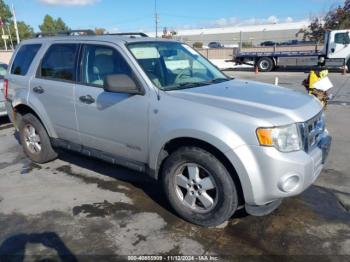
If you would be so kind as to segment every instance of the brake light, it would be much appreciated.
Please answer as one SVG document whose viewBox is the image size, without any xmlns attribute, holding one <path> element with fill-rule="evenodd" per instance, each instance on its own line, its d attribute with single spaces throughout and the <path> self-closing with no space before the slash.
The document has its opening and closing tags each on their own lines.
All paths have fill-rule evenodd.
<svg viewBox="0 0 350 262">
<path fill-rule="evenodd" d="M 8 96 L 8 80 L 6 79 L 4 79 L 3 87 L 4 89 L 4 96 L 6 100 Z"/>
</svg>

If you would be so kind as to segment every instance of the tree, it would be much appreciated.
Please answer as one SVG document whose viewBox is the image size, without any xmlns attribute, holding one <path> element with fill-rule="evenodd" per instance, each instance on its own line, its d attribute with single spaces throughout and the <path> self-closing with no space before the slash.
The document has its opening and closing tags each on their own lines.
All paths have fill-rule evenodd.
<svg viewBox="0 0 350 262">
<path fill-rule="evenodd" d="M 304 41 L 307 40 L 313 41 L 319 43 L 323 41 L 324 39 L 324 34 L 325 32 L 324 25 L 321 19 L 317 18 L 314 18 L 314 19 L 311 23 L 307 29 L 302 29 L 295 35 L 298 36 L 299 34 L 303 34 L 303 39 Z"/>
<path fill-rule="evenodd" d="M 193 42 L 193 47 L 197 49 L 202 49 L 203 47 L 203 43 L 201 42 L 195 42 L 194 44 Z"/>
<path fill-rule="evenodd" d="M 50 15 L 46 15 L 43 22 L 39 27 L 42 33 L 43 32 L 48 33 L 53 33 L 51 34 L 55 33 L 55 25 L 54 20 Z"/>
<path fill-rule="evenodd" d="M 69 31 L 70 29 L 60 17 L 58 19 L 54 20 L 55 28 L 56 32 Z"/>
<path fill-rule="evenodd" d="M 350 27 L 350 0 L 346 0 L 344 3 L 344 6 L 339 6 L 336 8 L 331 10 L 327 13 L 323 19 L 315 18 L 306 30 L 301 30 L 296 34 L 303 33 L 304 35 L 304 40 L 307 39 L 314 41 L 320 42 L 323 40 L 323 36 L 324 32 L 328 30 L 332 30 L 349 29 Z"/>
<path fill-rule="evenodd" d="M 2 0 L 0 0 L 0 13 L 1 21 L 2 19 L 3 23 L 7 23 L 10 22 L 11 18 L 12 18 L 12 14 L 8 5 Z"/>
<path fill-rule="evenodd" d="M 39 27 L 42 33 L 53 34 L 64 31 L 68 31 L 69 29 L 62 19 L 60 18 L 59 18 L 55 20 L 52 16 L 48 15 L 46 15 L 43 22 Z"/>
<path fill-rule="evenodd" d="M 33 37 L 34 33 L 34 32 L 33 28 L 29 25 L 22 21 L 18 21 L 17 23 L 19 34 L 20 39 L 23 40 L 28 39 Z M 12 39 L 15 40 L 16 38 L 16 34 L 13 21 L 12 20 L 9 26 L 10 26 L 10 31 Z"/>
<path fill-rule="evenodd" d="M 14 21 L 12 20 L 13 16 L 9 7 L 3 0 L 0 0 L 0 15 L 3 26 L 4 32 L 7 36 L 10 32 L 10 35 L 14 43 L 15 46 L 16 43 L 16 34 L 14 25 Z M 17 22 L 19 34 L 21 40 L 30 38 L 32 37 L 34 33 L 33 28 L 24 22 L 22 21 Z M 5 44 L 3 40 L 1 40 L 0 43 L 0 48 L 4 48 Z M 11 39 L 7 40 L 7 45 L 10 46 L 10 40 Z M 2 34 L 1 29 L 0 32 Z"/>
<path fill-rule="evenodd" d="M 327 30 L 331 30 L 348 29 L 350 26 L 350 13 L 348 9 L 347 9 L 349 6 L 349 1 L 347 1 L 348 3 L 344 3 L 348 5 L 348 6 L 344 5 L 344 7 L 339 7 L 334 10 L 329 11 L 326 16 L 325 19 L 325 23 L 324 28 Z"/>
<path fill-rule="evenodd" d="M 350 0 L 346 0 L 344 4 L 344 8 L 345 12 L 346 12 L 350 13 Z"/>
<path fill-rule="evenodd" d="M 106 29 L 104 28 L 95 28 L 95 34 L 98 35 L 102 35 L 106 33 Z"/>
</svg>

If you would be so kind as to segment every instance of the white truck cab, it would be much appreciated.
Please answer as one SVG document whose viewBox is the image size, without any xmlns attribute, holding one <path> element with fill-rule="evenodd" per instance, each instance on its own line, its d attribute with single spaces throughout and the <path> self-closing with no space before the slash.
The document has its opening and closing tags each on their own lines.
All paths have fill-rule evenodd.
<svg viewBox="0 0 350 262">
<path fill-rule="evenodd" d="M 326 43 L 324 47 L 325 54 L 327 55 L 327 58 L 334 59 L 332 58 L 340 59 L 344 59 L 348 60 L 350 56 L 350 29 L 348 30 L 336 30 L 328 32 L 325 35 L 325 43 Z"/>
</svg>

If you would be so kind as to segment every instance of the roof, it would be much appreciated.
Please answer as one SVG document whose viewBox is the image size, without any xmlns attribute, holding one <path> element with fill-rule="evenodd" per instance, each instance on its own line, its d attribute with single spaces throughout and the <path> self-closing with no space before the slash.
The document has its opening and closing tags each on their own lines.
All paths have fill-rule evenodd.
<svg viewBox="0 0 350 262">
<path fill-rule="evenodd" d="M 114 43 L 120 43 L 124 44 L 126 43 L 149 42 L 157 41 L 166 42 L 176 42 L 178 41 L 159 38 L 147 37 L 135 37 L 115 35 L 91 35 L 75 36 L 71 36 L 61 35 L 63 36 L 43 37 L 34 38 L 27 40 L 25 40 L 21 43 L 43 43 L 47 42 L 66 41 L 78 42 L 81 41 L 98 41 Z"/>
</svg>

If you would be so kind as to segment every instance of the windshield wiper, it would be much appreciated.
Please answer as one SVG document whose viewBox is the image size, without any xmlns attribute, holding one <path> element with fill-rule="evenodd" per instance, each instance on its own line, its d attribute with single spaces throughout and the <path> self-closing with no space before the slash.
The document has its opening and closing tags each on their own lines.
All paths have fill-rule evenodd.
<svg viewBox="0 0 350 262">
<path fill-rule="evenodd" d="M 169 86 L 165 89 L 168 91 L 171 90 L 176 90 L 190 88 L 204 86 L 210 84 L 207 82 L 185 82 L 183 83 L 171 86 Z"/>
<path fill-rule="evenodd" d="M 211 80 L 210 80 L 205 83 L 207 83 L 211 84 L 218 83 L 227 82 L 225 81 L 230 81 L 230 79 L 226 78 L 216 78 Z"/>
<path fill-rule="evenodd" d="M 197 87 L 204 86 L 212 84 L 225 82 L 231 80 L 227 78 L 216 78 L 211 80 L 202 82 L 186 82 L 171 86 L 166 87 L 167 92 L 168 91 L 171 90 L 178 90 L 182 89 L 191 88 Z"/>
</svg>

